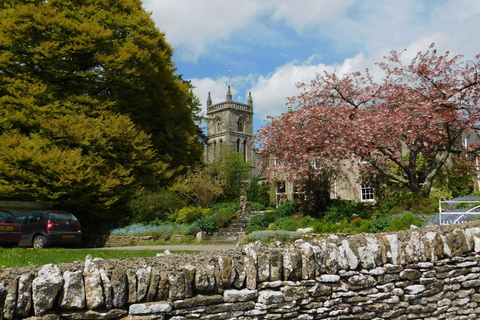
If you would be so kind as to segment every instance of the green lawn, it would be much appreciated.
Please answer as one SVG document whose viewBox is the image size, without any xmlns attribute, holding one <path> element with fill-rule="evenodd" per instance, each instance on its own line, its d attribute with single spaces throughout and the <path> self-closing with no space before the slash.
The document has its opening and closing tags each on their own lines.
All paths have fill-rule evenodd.
<svg viewBox="0 0 480 320">
<path fill-rule="evenodd" d="M 29 248 L 0 248 L 0 269 L 15 267 L 21 267 L 33 265 L 56 264 L 64 262 L 65 263 L 70 263 L 76 261 L 84 261 L 86 256 L 91 254 L 93 258 L 114 259 L 125 258 L 148 257 L 153 257 L 165 250 L 134 250 L 130 251 L 124 250 L 81 249 L 48 248 L 36 250 Z M 187 251 L 188 254 L 194 251 Z M 178 251 L 170 251 L 173 253 Z"/>
</svg>

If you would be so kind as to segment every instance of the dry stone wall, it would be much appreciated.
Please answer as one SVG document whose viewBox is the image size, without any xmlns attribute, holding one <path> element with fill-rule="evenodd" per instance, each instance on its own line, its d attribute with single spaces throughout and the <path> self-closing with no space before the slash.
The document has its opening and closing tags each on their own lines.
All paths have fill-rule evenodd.
<svg viewBox="0 0 480 320">
<path fill-rule="evenodd" d="M 63 319 L 165 319 L 177 320 L 198 319 L 397 319 L 476 319 L 480 317 L 480 221 L 466 224 L 427 228 L 389 234 L 366 234 L 346 236 L 332 236 L 289 244 L 263 245 L 259 243 L 240 246 L 235 250 L 188 254 L 163 255 L 153 258 L 108 260 L 86 258 L 85 262 L 1 270 L 0 275 L 0 319 L 28 319 L 32 320 Z"/>
</svg>

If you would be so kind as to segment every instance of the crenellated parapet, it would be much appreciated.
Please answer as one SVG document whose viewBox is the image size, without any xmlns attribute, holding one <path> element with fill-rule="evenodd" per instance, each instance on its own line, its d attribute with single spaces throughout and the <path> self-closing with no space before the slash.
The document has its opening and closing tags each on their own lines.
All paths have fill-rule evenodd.
<svg viewBox="0 0 480 320">
<path fill-rule="evenodd" d="M 474 319 L 480 317 L 480 221 L 466 224 L 414 229 L 408 231 L 386 234 L 332 235 L 308 241 L 300 241 L 290 244 L 277 243 L 268 245 L 254 243 L 238 247 L 234 250 L 190 254 L 160 255 L 154 258 L 107 260 L 86 258 L 85 262 L 2 270 L 0 274 L 0 319 L 53 319 L 286 319 Z"/>
</svg>

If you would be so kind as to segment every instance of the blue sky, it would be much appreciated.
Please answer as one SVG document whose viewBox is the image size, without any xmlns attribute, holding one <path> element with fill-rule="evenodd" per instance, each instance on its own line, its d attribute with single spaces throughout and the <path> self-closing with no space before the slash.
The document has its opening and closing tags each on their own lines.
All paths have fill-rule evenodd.
<svg viewBox="0 0 480 320">
<path fill-rule="evenodd" d="M 251 90 L 254 103 L 254 131 L 266 123 L 266 117 L 279 115 L 287 110 L 287 97 L 296 96 L 299 92 L 295 84 L 302 81 L 307 82 L 323 71 L 342 73 L 369 68 L 375 77 L 375 63 L 380 61 L 392 50 L 400 51 L 406 49 L 405 57 L 412 57 L 419 51 L 424 51 L 433 41 L 440 52 L 449 51 L 453 54 L 462 54 L 468 59 L 473 59 L 480 51 L 480 0 L 239 0 L 144 0 L 144 6 L 174 49 L 174 61 L 177 67 L 177 73 L 192 81 L 195 93 L 204 105 L 210 91 L 213 103 L 224 102 L 229 79 L 228 74 L 231 69 L 231 81 L 234 100 L 245 102 Z"/>
</svg>

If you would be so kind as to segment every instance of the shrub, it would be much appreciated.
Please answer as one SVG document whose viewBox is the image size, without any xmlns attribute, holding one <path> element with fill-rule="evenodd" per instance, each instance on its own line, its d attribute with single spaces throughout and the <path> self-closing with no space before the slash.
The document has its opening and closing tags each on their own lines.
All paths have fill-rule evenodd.
<svg viewBox="0 0 480 320">
<path fill-rule="evenodd" d="M 370 232 L 375 233 L 383 232 L 384 231 L 390 226 L 390 222 L 388 219 L 384 218 L 377 218 L 379 219 L 374 219 L 373 222 L 370 227 Z"/>
<path fill-rule="evenodd" d="M 393 218 L 389 226 L 384 230 L 388 232 L 393 231 L 406 230 L 410 228 L 411 225 L 416 225 L 414 226 L 420 227 L 424 224 L 421 218 L 417 216 L 410 212 L 408 212 L 401 215 L 397 216 Z"/>
<path fill-rule="evenodd" d="M 300 228 L 299 222 L 295 220 L 291 217 L 281 217 L 283 218 L 278 218 L 273 224 L 274 228 L 278 230 L 295 231 L 299 228 Z"/>
<path fill-rule="evenodd" d="M 228 225 L 236 215 L 236 213 L 234 213 L 223 211 L 219 211 L 214 213 L 216 220 L 216 224 L 217 228 L 223 227 Z"/>
<path fill-rule="evenodd" d="M 190 223 L 200 219 L 206 216 L 210 213 L 210 209 L 204 209 L 200 207 L 198 207 L 188 206 L 181 209 L 176 212 L 175 217 L 175 222 L 180 223 Z"/>
<path fill-rule="evenodd" d="M 203 218 L 198 221 L 198 225 L 201 230 L 207 233 L 211 233 L 217 230 L 216 220 L 216 216 L 214 215 L 209 215 Z"/>
<path fill-rule="evenodd" d="M 212 206 L 211 211 L 213 213 L 221 211 L 224 212 L 229 213 L 233 215 L 234 214 L 238 211 L 238 208 L 239 206 L 237 202 L 225 202 L 221 203 L 217 203 Z"/>
<path fill-rule="evenodd" d="M 354 217 L 368 218 L 369 216 L 367 205 L 361 202 L 348 201 L 342 200 L 334 200 L 332 204 L 328 209 L 325 215 L 326 220 L 335 223 L 345 220 L 350 220 Z"/>
<path fill-rule="evenodd" d="M 251 205 L 252 211 L 265 211 L 265 206 L 262 204 L 258 202 L 252 202 Z"/>
<path fill-rule="evenodd" d="M 294 241 L 301 238 L 301 234 L 299 232 L 295 232 L 282 230 L 276 230 L 275 233 L 279 241 L 284 242 L 289 242 Z"/>
<path fill-rule="evenodd" d="M 139 223 L 149 222 L 153 220 L 165 220 L 170 215 L 186 205 L 186 200 L 174 192 L 164 189 L 157 192 L 145 191 L 138 197 L 128 202 L 128 207 L 132 214 L 132 222 Z"/>
<path fill-rule="evenodd" d="M 249 240 L 252 241 L 261 241 L 262 243 L 266 243 L 270 241 L 270 237 L 271 239 L 274 235 L 276 233 L 272 230 L 266 230 L 264 231 L 256 231 L 252 232 L 249 236 Z"/>
<path fill-rule="evenodd" d="M 316 220 L 310 216 L 305 216 L 299 223 L 299 227 L 302 228 L 312 227 Z"/>
<path fill-rule="evenodd" d="M 276 212 L 278 217 L 287 217 L 299 212 L 300 212 L 301 208 L 301 204 L 298 203 L 293 201 L 290 201 L 278 206 Z"/>
<path fill-rule="evenodd" d="M 265 216 L 266 215 L 260 214 L 262 215 L 256 215 L 254 216 L 250 219 L 248 227 L 246 229 L 246 233 L 248 234 L 254 231 L 262 230 L 268 227 L 269 223 L 269 222 Z"/>
<path fill-rule="evenodd" d="M 275 220 L 276 216 L 276 212 L 274 211 L 267 211 L 264 213 L 264 217 L 265 216 L 269 223 L 273 223 Z"/>
</svg>

